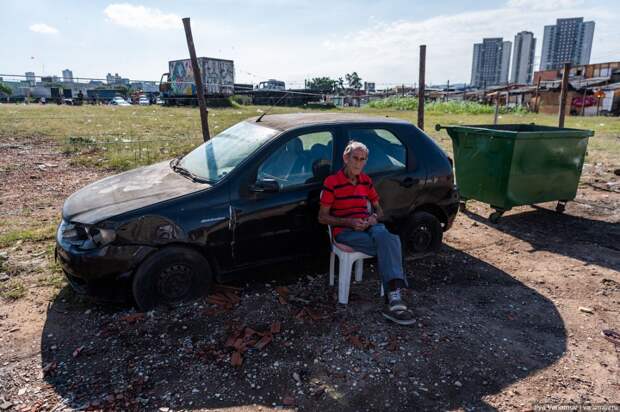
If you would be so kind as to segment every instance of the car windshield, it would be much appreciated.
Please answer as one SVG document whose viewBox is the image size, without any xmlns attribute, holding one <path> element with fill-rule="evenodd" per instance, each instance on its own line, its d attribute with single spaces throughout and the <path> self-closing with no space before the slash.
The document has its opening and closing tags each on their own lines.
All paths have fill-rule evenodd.
<svg viewBox="0 0 620 412">
<path fill-rule="evenodd" d="M 231 171 L 249 155 L 277 133 L 277 130 L 257 125 L 257 124 L 243 121 L 225 130 L 198 147 L 181 159 L 178 165 L 187 170 L 199 178 L 214 183 L 218 181 Z"/>
</svg>

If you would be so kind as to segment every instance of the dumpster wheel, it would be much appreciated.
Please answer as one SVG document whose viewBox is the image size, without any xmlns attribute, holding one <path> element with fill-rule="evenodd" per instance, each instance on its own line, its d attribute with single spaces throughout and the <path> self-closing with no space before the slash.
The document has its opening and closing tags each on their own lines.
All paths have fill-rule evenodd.
<svg viewBox="0 0 620 412">
<path fill-rule="evenodd" d="M 559 201 L 556 206 L 555 211 L 560 214 L 564 213 L 566 205 L 566 202 L 560 201 Z"/>
<path fill-rule="evenodd" d="M 490 214 L 489 219 L 491 222 L 495 224 L 499 222 L 504 212 L 505 211 L 500 211 L 498 210 Z"/>
</svg>

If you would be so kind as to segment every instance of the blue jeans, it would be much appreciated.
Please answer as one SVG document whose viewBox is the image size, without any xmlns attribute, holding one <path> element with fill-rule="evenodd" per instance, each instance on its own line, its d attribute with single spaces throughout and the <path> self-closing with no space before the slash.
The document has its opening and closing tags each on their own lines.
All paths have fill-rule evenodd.
<svg viewBox="0 0 620 412">
<path fill-rule="evenodd" d="M 389 232 L 383 224 L 378 224 L 370 227 L 365 231 L 357 231 L 348 228 L 344 230 L 336 236 L 336 241 L 349 246 L 355 250 L 378 258 L 378 267 L 384 289 L 387 293 L 390 289 L 388 285 L 391 280 L 400 279 L 407 284 L 402 265 L 402 255 L 400 237 Z"/>
</svg>

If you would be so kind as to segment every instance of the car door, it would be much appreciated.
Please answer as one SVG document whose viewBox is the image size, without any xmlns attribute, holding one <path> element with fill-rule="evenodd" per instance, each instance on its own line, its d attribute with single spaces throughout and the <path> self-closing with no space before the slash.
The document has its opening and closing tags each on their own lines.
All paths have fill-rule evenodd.
<svg viewBox="0 0 620 412">
<path fill-rule="evenodd" d="M 426 177 L 426 170 L 416 158 L 405 136 L 397 127 L 390 125 L 356 125 L 346 128 L 346 139 L 358 141 L 366 145 L 369 150 L 368 161 L 364 170 L 372 179 L 375 187 L 381 198 L 381 204 L 387 219 L 402 217 L 407 214 L 424 185 Z"/>
<path fill-rule="evenodd" d="M 319 247 L 326 236 L 326 229 L 318 223 L 319 196 L 324 178 L 332 172 L 333 152 L 333 143 L 336 130 L 329 127 L 316 127 L 286 134 L 276 141 L 268 152 L 258 158 L 238 192 L 231 196 L 231 204 L 234 216 L 233 257 L 238 267 L 264 262 L 290 259 L 291 257 L 310 254 Z"/>
</svg>

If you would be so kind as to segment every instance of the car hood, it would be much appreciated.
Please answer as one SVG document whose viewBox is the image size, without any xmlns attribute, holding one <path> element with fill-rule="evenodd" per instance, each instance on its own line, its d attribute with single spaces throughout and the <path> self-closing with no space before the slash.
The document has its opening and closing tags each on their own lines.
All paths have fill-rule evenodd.
<svg viewBox="0 0 620 412">
<path fill-rule="evenodd" d="M 203 183 L 194 182 L 174 172 L 167 161 L 132 170 L 97 181 L 75 192 L 65 201 L 62 212 L 64 220 L 88 224 L 92 224 L 116 215 L 201 190 L 208 189 L 210 185 Z"/>
</svg>

